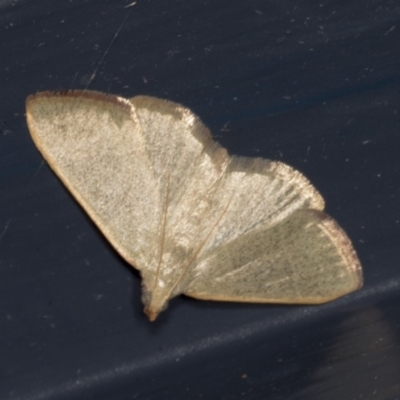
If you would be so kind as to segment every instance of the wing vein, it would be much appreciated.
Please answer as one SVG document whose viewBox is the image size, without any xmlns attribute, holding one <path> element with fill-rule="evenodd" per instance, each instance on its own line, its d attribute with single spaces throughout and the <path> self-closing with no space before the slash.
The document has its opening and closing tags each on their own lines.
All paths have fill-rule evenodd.
<svg viewBox="0 0 400 400">
<path fill-rule="evenodd" d="M 159 277 L 159 273 L 161 268 L 162 259 L 164 251 L 165 239 L 166 228 L 167 222 L 168 204 L 169 200 L 170 178 L 170 172 L 168 175 L 166 193 L 166 198 L 165 203 L 164 212 L 162 216 L 162 223 L 160 250 L 159 258 L 158 263 L 155 280 L 154 283 L 154 291 L 157 287 Z"/>
<path fill-rule="evenodd" d="M 226 206 L 204 239 L 200 244 L 190 260 L 184 269 L 182 273 L 178 278 L 174 285 L 172 287 L 169 293 L 170 297 L 176 287 L 182 279 L 187 272 L 190 266 L 196 258 L 200 251 L 204 246 L 210 237 L 212 233 L 226 213 L 231 202 L 231 200 L 229 200 Z"/>
</svg>

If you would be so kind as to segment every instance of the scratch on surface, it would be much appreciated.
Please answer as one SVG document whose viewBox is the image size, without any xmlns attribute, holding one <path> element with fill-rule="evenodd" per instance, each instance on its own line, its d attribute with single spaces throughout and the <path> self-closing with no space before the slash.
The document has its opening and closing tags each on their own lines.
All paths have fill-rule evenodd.
<svg viewBox="0 0 400 400">
<path fill-rule="evenodd" d="M 124 7 L 125 8 L 129 8 L 135 6 L 137 3 L 137 1 L 133 1 L 133 2 Z"/>
<path fill-rule="evenodd" d="M 78 70 L 75 74 L 71 84 L 71 88 L 73 88 L 74 83 L 78 75 Z"/>
<path fill-rule="evenodd" d="M 220 130 L 224 132 L 229 132 L 228 123 L 229 125 L 230 121 L 226 122 L 225 124 Z"/>
<path fill-rule="evenodd" d="M 34 176 L 36 177 L 39 173 L 44 164 L 44 159 L 42 159 L 42 161 L 36 172 Z"/>
<path fill-rule="evenodd" d="M 0 236 L 0 243 L 4 235 L 7 230 L 11 220 L 11 217 L 7 222 Z"/>
<path fill-rule="evenodd" d="M 112 39 L 109 45 L 105 51 L 98 64 L 94 71 L 90 77 L 86 86 L 85 91 L 93 81 L 94 80 L 99 69 L 103 63 L 105 58 L 108 54 L 112 46 L 117 38 L 125 23 L 128 18 L 132 8 L 130 8 L 122 22 Z M 129 6 L 132 6 L 136 4 L 133 3 Z"/>
</svg>

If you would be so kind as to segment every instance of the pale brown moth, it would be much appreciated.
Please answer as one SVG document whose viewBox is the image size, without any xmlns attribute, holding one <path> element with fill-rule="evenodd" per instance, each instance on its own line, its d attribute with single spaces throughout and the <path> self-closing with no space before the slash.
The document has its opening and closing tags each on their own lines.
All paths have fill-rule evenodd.
<svg viewBox="0 0 400 400">
<path fill-rule="evenodd" d="M 90 91 L 41 92 L 27 98 L 27 122 L 34 142 L 51 167 L 123 258 L 141 272 L 143 283 L 144 311 L 152 322 L 172 298 L 180 294 L 206 300 L 271 303 L 314 304 L 326 302 L 360 288 L 362 284 L 361 266 L 350 240 L 336 222 L 323 212 L 324 202 L 320 194 L 301 173 L 282 163 L 264 159 L 229 156 L 226 150 L 213 140 L 209 131 L 191 111 L 181 105 L 156 98 L 140 96 L 129 99 Z"/>
</svg>

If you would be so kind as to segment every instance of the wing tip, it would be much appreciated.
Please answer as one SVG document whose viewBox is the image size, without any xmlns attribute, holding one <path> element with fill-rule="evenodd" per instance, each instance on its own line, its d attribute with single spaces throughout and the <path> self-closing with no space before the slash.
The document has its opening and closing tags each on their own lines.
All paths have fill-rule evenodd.
<svg viewBox="0 0 400 400">
<path fill-rule="evenodd" d="M 352 273 L 354 278 L 354 283 L 355 285 L 353 290 L 359 290 L 363 285 L 363 280 L 362 267 L 357 254 L 351 241 L 345 232 L 334 219 L 325 213 L 319 210 L 307 210 L 313 213 L 319 220 L 322 228 L 332 240 L 340 252 L 344 260 L 346 265 Z"/>
<path fill-rule="evenodd" d="M 192 133 L 194 133 L 196 137 L 205 147 L 215 142 L 212 134 L 197 115 L 188 108 L 185 107 L 178 103 L 166 99 L 162 99 L 150 96 L 140 95 L 129 99 L 135 108 L 146 108 L 151 111 L 167 115 L 170 115 L 179 120 L 184 120 L 191 128 Z"/>
</svg>

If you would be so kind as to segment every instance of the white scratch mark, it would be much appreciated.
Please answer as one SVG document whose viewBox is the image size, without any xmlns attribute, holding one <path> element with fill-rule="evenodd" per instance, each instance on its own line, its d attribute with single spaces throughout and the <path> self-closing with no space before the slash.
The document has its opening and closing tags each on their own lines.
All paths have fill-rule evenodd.
<svg viewBox="0 0 400 400">
<path fill-rule="evenodd" d="M 131 8 L 126 15 L 111 41 L 103 55 L 100 60 L 97 66 L 91 76 L 85 88 L 85 91 L 93 81 L 94 80 L 99 69 L 103 63 L 105 58 L 108 54 L 111 48 L 118 36 L 127 19 L 128 18 L 131 11 Z M 131 3 L 129 6 L 132 6 L 136 4 Z"/>
<path fill-rule="evenodd" d="M 7 230 L 11 220 L 11 217 L 7 222 L 0 236 L 0 243 L 4 235 Z"/>
<path fill-rule="evenodd" d="M 42 161 L 37 170 L 34 176 L 36 177 L 39 173 L 44 164 L 44 159 L 42 159 Z"/>
<path fill-rule="evenodd" d="M 124 7 L 125 8 L 129 8 L 135 6 L 137 3 L 137 1 L 133 1 L 133 2 Z"/>
<path fill-rule="evenodd" d="M 226 122 L 225 124 L 221 129 L 221 131 L 225 132 L 229 132 L 229 129 L 227 127 L 230 122 L 230 121 Z"/>
</svg>

